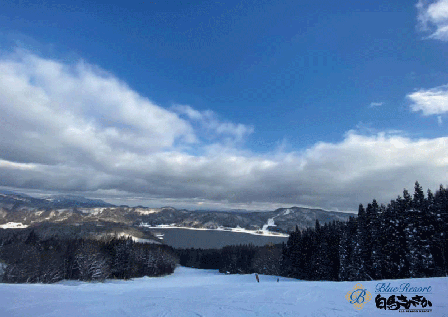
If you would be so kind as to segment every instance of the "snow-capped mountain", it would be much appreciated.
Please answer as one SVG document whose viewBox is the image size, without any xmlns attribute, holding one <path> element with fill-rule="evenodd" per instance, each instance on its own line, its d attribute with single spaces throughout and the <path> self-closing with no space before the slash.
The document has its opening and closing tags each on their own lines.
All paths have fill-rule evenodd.
<svg viewBox="0 0 448 317">
<path fill-rule="evenodd" d="M 137 227 L 144 226 L 151 227 L 164 225 L 169 226 L 192 228 L 217 229 L 242 229 L 262 233 L 288 233 L 294 230 L 296 226 L 302 229 L 314 226 L 317 219 L 322 224 L 334 221 L 346 221 L 354 214 L 299 207 L 281 208 L 274 211 L 265 212 L 229 211 L 191 211 L 169 207 L 154 208 L 116 206 L 100 201 L 74 196 L 53 196 L 40 199 L 14 193 L 0 193 L 0 225 L 11 223 L 21 224 L 25 226 L 34 226 L 40 223 L 77 224 L 94 222 L 99 223 L 111 223 Z"/>
</svg>

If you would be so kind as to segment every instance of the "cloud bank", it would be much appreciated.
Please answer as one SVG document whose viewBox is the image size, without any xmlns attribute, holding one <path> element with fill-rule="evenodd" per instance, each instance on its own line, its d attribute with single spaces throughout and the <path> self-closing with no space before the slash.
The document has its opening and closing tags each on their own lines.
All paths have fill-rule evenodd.
<svg viewBox="0 0 448 317">
<path fill-rule="evenodd" d="M 177 105 L 167 108 L 157 105 L 131 88 L 112 74 L 82 61 L 74 64 L 43 58 L 25 51 L 0 56 L 0 185 L 19 189 L 75 192 L 99 198 L 104 197 L 157 204 L 222 209 L 228 208 L 271 209 L 282 206 L 301 205 L 343 210 L 356 210 L 358 203 L 366 203 L 374 198 L 386 203 L 400 193 L 405 185 L 411 190 L 416 179 L 425 187 L 435 188 L 444 181 L 448 171 L 448 138 L 426 139 L 411 139 L 395 133 L 380 133 L 365 135 L 353 130 L 346 133 L 342 141 L 336 143 L 320 142 L 309 148 L 293 152 L 285 152 L 281 149 L 262 154 L 254 153 L 244 147 L 244 140 L 254 131 L 254 127 L 222 120 L 211 110 L 200 111 L 191 106 Z M 418 100 L 424 92 L 410 97 Z"/>
</svg>

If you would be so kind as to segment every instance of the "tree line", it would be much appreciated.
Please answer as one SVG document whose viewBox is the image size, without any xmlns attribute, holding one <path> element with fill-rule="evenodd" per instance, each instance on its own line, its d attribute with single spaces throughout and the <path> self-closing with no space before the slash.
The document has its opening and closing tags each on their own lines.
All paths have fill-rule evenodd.
<svg viewBox="0 0 448 317">
<path fill-rule="evenodd" d="M 356 221 L 350 221 L 342 227 L 340 238 L 340 263 L 339 280 L 379 279 L 412 278 L 446 276 L 448 271 L 448 241 L 447 237 L 448 225 L 448 190 L 441 186 L 434 194 L 428 189 L 426 198 L 421 186 L 416 181 L 412 197 L 405 188 L 403 195 L 392 201 L 386 206 L 380 205 L 374 200 L 365 208 L 360 204 Z"/>
<path fill-rule="evenodd" d="M 255 246 L 250 244 L 248 245 L 240 245 L 226 246 L 220 249 L 177 249 L 176 252 L 179 258 L 179 263 L 183 266 L 204 269 L 218 269 L 220 273 L 235 274 L 244 274 L 257 273 L 271 275 L 280 275 L 280 270 L 282 249 L 282 245 L 269 244 L 264 246 Z"/>
<path fill-rule="evenodd" d="M 292 232 L 286 244 L 257 247 L 250 245 L 231 246 L 216 250 L 187 249 L 177 250 L 181 265 L 207 269 L 217 269 L 221 272 L 236 273 L 261 273 L 310 280 L 348 281 L 446 276 L 448 271 L 448 190 L 441 186 L 434 194 L 428 189 L 426 197 L 421 186 L 416 181 L 412 197 L 405 188 L 403 195 L 392 201 L 387 205 L 379 205 L 375 199 L 365 207 L 359 204 L 358 217 L 352 217 L 346 222 L 335 221 L 321 225 L 317 220 L 315 227 Z"/>
<path fill-rule="evenodd" d="M 128 279 L 136 277 L 149 276 L 158 276 L 172 273 L 178 263 L 178 259 L 172 248 L 164 245 L 136 243 L 130 238 L 110 238 L 101 240 L 83 239 L 59 239 L 55 237 L 41 240 L 35 232 L 31 231 L 25 239 L 20 239 L 18 235 L 10 235 L 4 238 L 0 238 L 0 258 L 3 263 L 2 267 L 2 281 L 9 283 L 53 283 L 61 280 L 102 281 L 108 278 Z"/>
</svg>

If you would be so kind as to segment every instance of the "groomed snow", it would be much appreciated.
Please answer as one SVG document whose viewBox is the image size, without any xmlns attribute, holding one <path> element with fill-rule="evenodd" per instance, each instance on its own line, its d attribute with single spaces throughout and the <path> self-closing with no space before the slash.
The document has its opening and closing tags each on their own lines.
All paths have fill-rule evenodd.
<svg viewBox="0 0 448 317">
<path fill-rule="evenodd" d="M 408 313 L 402 313 L 377 309 L 374 303 L 374 292 L 377 281 L 360 283 L 372 293 L 372 300 L 366 304 L 362 310 L 358 311 L 345 299 L 346 293 L 355 287 L 356 282 L 304 282 L 291 279 L 280 278 L 280 282 L 276 283 L 276 277 L 260 275 L 260 283 L 256 282 L 254 275 L 223 275 L 214 270 L 201 270 L 179 267 L 173 275 L 156 278 L 140 278 L 129 281 L 119 281 L 109 280 L 104 283 L 88 283 L 72 281 L 64 281 L 54 285 L 30 284 L 0 284 L 0 313 L 1 317 L 24 316 L 69 316 L 229 316 L 233 317 L 268 316 L 298 316 L 303 317 L 320 316 L 407 316 Z M 422 316 L 442 317 L 448 313 L 448 278 L 419 279 L 380 281 L 395 285 L 408 282 L 416 286 L 432 286 L 432 294 L 426 296 L 433 304 L 431 313 L 423 313 Z"/>
</svg>

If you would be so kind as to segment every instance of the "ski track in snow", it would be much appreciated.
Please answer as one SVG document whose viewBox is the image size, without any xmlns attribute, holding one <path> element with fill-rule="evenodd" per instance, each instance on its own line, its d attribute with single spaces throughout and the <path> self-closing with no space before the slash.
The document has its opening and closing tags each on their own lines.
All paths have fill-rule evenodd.
<svg viewBox="0 0 448 317">
<path fill-rule="evenodd" d="M 374 302 L 374 292 L 377 281 L 361 282 L 364 287 L 372 293 L 372 300 L 359 312 L 345 300 L 346 293 L 351 290 L 357 282 L 308 282 L 280 277 L 280 283 L 276 282 L 277 277 L 260 275 L 260 283 L 256 282 L 254 275 L 223 275 L 214 270 L 201 270 L 179 267 L 172 275 L 155 278 L 139 278 L 129 281 L 109 280 L 104 283 L 91 283 L 72 281 L 65 281 L 55 284 L 0 284 L 0 317 L 24 316 L 59 316 L 155 316 L 159 317 L 172 316 L 229 316 L 233 317 L 268 316 L 298 316 L 303 317 L 320 316 L 396 316 L 401 314 L 395 311 L 385 311 L 376 308 Z M 433 303 L 432 312 L 423 315 L 441 317 L 448 312 L 448 305 L 446 295 L 448 291 L 448 278 L 430 278 L 426 279 L 390 280 L 393 285 L 409 282 L 413 285 L 432 285 L 433 293 L 427 296 Z"/>
<path fill-rule="evenodd" d="M 275 226 L 274 219 L 275 218 L 269 218 L 267 224 L 263 225 L 262 230 L 263 231 L 268 231 L 267 228 L 271 226 Z"/>
<path fill-rule="evenodd" d="M 281 216 L 279 215 L 276 216 L 272 218 L 269 218 L 266 224 L 262 226 L 262 231 L 267 233 L 269 232 L 268 227 L 271 227 L 276 226 L 274 220 L 275 218 Z M 283 214 L 283 215 L 287 215 L 290 214 L 291 210 L 287 208 Z"/>
</svg>

